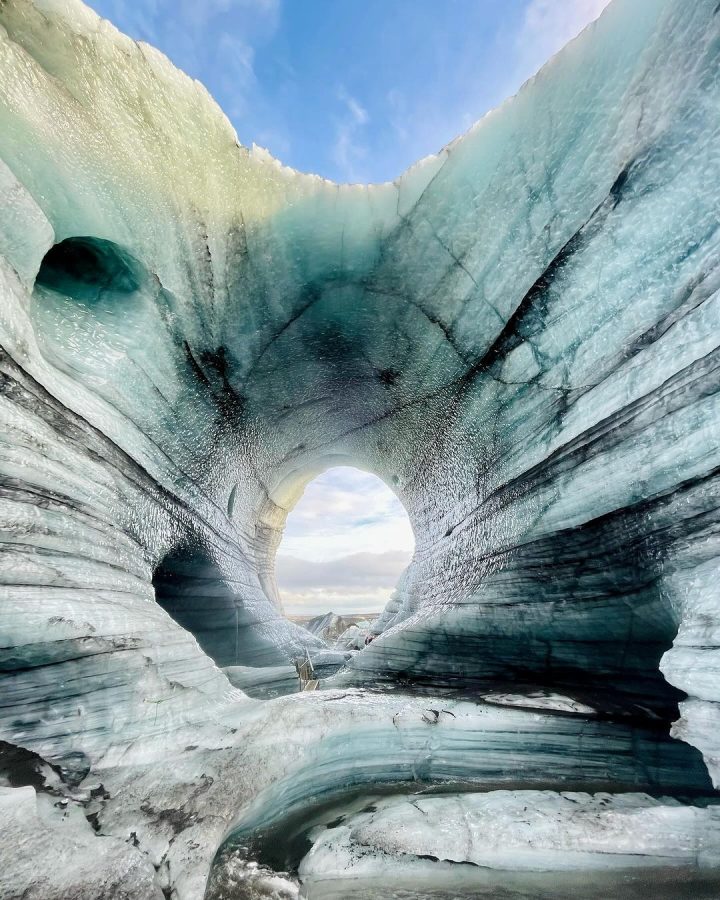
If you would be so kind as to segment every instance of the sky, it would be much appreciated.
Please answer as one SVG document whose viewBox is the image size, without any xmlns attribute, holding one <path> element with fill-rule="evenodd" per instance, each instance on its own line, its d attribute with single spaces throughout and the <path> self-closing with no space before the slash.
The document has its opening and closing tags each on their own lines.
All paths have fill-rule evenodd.
<svg viewBox="0 0 720 900">
<path fill-rule="evenodd" d="M 414 536 L 405 509 L 392 491 L 377 476 L 349 467 L 333 467 L 312 481 L 288 517 L 284 534 L 276 559 L 276 578 L 285 610 L 289 614 L 349 613 L 378 612 L 384 607 L 401 573 L 409 562 L 414 548 Z"/>
<path fill-rule="evenodd" d="M 167 54 L 176 65 L 205 84 L 233 124 L 243 145 L 260 144 L 287 165 L 341 182 L 374 182 L 394 179 L 417 160 L 437 151 L 511 94 L 552 55 L 602 11 L 610 0 L 90 0 L 90 6 L 132 37 L 149 42 Z"/>
<path fill-rule="evenodd" d="M 190 75 L 202 81 L 234 125 L 241 143 L 262 145 L 285 164 L 341 182 L 376 182 L 394 179 L 417 160 L 437 151 L 514 92 L 569 40 L 600 14 L 610 0 L 89 0 L 92 7 L 132 37 L 152 43 Z M 312 482 L 290 516 L 277 559 L 278 584 L 288 613 L 369 612 L 381 609 L 410 557 L 415 542 L 402 505 L 379 479 L 354 469 L 337 467 Z"/>
</svg>

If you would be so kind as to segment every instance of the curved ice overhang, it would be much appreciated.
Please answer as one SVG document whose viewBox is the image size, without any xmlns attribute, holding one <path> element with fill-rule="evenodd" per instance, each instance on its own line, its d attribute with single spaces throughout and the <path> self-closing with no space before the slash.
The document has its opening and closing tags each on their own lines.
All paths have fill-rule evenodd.
<svg viewBox="0 0 720 900">
<path fill-rule="evenodd" d="M 244 701 L 193 638 L 157 602 L 152 580 L 177 551 L 202 552 L 236 622 L 236 662 L 280 665 L 317 641 L 280 617 L 273 588 L 271 553 L 294 489 L 331 459 L 356 464 L 379 474 L 403 499 L 417 536 L 417 552 L 380 624 L 383 631 L 344 678 L 513 683 L 598 690 L 631 716 L 668 721 L 686 691 L 675 732 L 701 749 L 716 780 L 719 626 L 717 597 L 718 447 L 718 57 L 720 19 L 711 0 L 619 0 L 518 93 L 452 145 L 388 185 L 340 186 L 284 168 L 264 153 L 239 147 L 232 128 L 204 90 L 151 48 L 133 43 L 79 3 L 9 1 L 0 8 L 0 422 L 0 525 L 2 529 L 1 738 L 57 764 L 72 784 L 106 761 L 181 733 L 193 747 L 204 728 Z M 50 250 L 78 242 L 106 261 L 77 280 L 77 254 Z M 116 279 L 117 260 L 125 260 L 133 277 Z"/>
</svg>

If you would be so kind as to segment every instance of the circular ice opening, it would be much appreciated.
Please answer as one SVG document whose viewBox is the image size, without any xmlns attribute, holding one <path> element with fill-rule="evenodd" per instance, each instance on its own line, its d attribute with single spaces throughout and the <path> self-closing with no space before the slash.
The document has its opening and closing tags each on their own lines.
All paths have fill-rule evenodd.
<svg viewBox="0 0 720 900">
<path fill-rule="evenodd" d="M 98 301 L 104 294 L 129 294 L 139 289 L 141 280 L 139 264 L 117 244 L 103 239 L 83 236 L 68 238 L 51 247 L 43 259 L 36 280 L 37 285 L 69 297 L 86 302 Z"/>
<path fill-rule="evenodd" d="M 379 477 L 352 467 L 330 468 L 309 483 L 300 499 L 289 514 L 276 558 L 276 579 L 285 614 L 291 619 L 304 624 L 316 617 L 331 613 L 347 618 L 375 618 L 386 605 L 400 576 L 410 561 L 414 548 L 414 535 L 407 514 L 400 500 Z"/>
</svg>

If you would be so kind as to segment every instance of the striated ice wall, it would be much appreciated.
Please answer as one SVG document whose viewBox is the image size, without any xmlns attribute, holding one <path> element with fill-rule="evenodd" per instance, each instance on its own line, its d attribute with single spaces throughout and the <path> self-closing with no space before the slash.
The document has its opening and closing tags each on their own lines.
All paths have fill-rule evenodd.
<svg viewBox="0 0 720 900">
<path fill-rule="evenodd" d="M 669 698 L 656 669 L 681 629 L 663 665 L 671 683 L 712 703 L 716 413 L 713 387 L 717 288 L 717 201 L 711 186 L 717 163 L 717 22 L 712 3 L 619 2 L 519 93 L 460 140 L 390 185 L 340 186 L 286 170 L 259 151 L 246 152 L 206 93 L 149 47 L 131 42 L 84 8 L 13 2 L 2 9 L 3 306 L 6 550 L 8 668 L 58 662 L 92 674 L 102 652 L 103 675 L 144 647 L 159 672 L 183 659 L 186 682 L 222 680 L 154 602 L 150 576 L 166 555 L 201 546 L 233 593 L 222 625 L 235 629 L 235 663 L 282 662 L 307 639 L 277 615 L 271 562 L 286 511 L 305 481 L 330 462 L 350 461 L 378 472 L 403 497 L 417 532 L 417 555 L 381 625 L 387 633 L 356 661 L 358 669 L 595 682 L 662 704 Z M 689 703 L 684 734 L 715 708 Z M 32 726 L 12 734 L 36 748 Z"/>
<path fill-rule="evenodd" d="M 280 666 L 322 642 L 283 619 L 272 570 L 285 516 L 309 479 L 330 465 L 353 464 L 378 473 L 403 500 L 416 533 L 416 553 L 369 646 L 355 657 L 342 683 L 381 679 L 449 685 L 513 682 L 600 692 L 614 708 L 669 720 L 682 711 L 673 733 L 699 748 L 716 783 L 720 779 L 720 606 L 717 595 L 720 443 L 720 237 L 717 183 L 720 175 L 720 18 L 715 0 L 619 0 L 519 92 L 454 143 L 387 185 L 340 185 L 284 168 L 259 149 L 245 150 L 207 92 L 151 48 L 124 37 L 76 0 L 6 0 L 0 4 L 0 665 L 0 740 L 39 755 L 77 782 L 121 746 L 162 741 L 172 729 L 201 729 L 244 699 L 217 666 Z"/>
</svg>

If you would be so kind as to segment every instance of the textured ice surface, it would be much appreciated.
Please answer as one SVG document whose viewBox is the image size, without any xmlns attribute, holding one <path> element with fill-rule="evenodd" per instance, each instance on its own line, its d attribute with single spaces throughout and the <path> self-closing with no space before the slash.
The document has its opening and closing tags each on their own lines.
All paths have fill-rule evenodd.
<svg viewBox="0 0 720 900">
<path fill-rule="evenodd" d="M 371 623 L 365 620 L 361 620 L 347 628 L 337 639 L 334 646 L 341 650 L 361 650 L 365 645 L 366 640 L 371 628 Z"/>
<path fill-rule="evenodd" d="M 307 849 L 304 838 L 312 825 L 332 823 L 348 805 L 348 795 L 360 799 L 381 789 L 449 789 L 453 785 L 480 790 L 529 786 L 537 788 L 635 790 L 661 791 L 667 783 L 684 796 L 707 793 L 709 784 L 700 759 L 688 759 L 682 744 L 666 737 L 662 740 L 651 730 L 574 715 L 559 715 L 447 699 L 412 697 L 398 693 L 379 694 L 350 691 L 325 691 L 286 697 L 242 713 L 233 746 L 243 746 L 243 764 L 235 771 L 233 784 L 201 799 L 218 815 L 242 798 L 231 829 L 230 845 L 259 847 L 259 861 L 277 871 L 293 871 Z M 212 768 L 223 766 L 221 753 Z M 238 861 L 230 854 L 230 871 Z M 359 809 L 374 799 L 359 801 Z"/>
<path fill-rule="evenodd" d="M 26 900 L 46 900 L 50 897 L 66 900 L 97 900 L 104 897 L 143 897 L 149 900 L 162 900 L 163 894 L 155 878 L 155 869 L 140 851 L 118 838 L 98 839 L 85 816 L 81 805 L 58 796 L 54 797 L 37 796 L 31 785 L 17 788 L 0 787 L 0 817 L 2 832 L 0 896 L 5 900 L 22 897 Z"/>
<path fill-rule="evenodd" d="M 223 669 L 224 674 L 232 684 L 253 698 L 264 699 L 269 699 L 300 690 L 298 675 L 295 666 L 285 665 L 281 666 L 264 666 L 260 667 L 242 666 L 230 666 Z"/>
<path fill-rule="evenodd" d="M 644 794 L 617 795 L 528 791 L 493 791 L 488 793 L 430 797 L 400 797 L 377 801 L 369 811 L 359 812 L 314 833 L 315 844 L 299 866 L 302 880 L 385 874 L 401 876 L 414 869 L 433 870 L 434 863 L 461 864 L 518 871 L 581 870 L 663 866 L 708 867 L 720 863 L 720 807 L 695 808 L 670 800 L 656 800 Z"/>
<path fill-rule="evenodd" d="M 483 696 L 483 700 L 501 705 L 538 709 L 553 710 L 564 712 L 584 714 L 591 714 L 595 712 L 594 708 L 575 699 L 556 694 L 537 691 L 525 694 L 501 693 L 488 693 Z"/>
<path fill-rule="evenodd" d="M 543 777 L 547 788 L 708 790 L 697 747 L 715 781 L 720 780 L 720 612 L 718 578 L 720 229 L 718 225 L 720 17 L 715 0 L 618 0 L 514 97 L 446 149 L 386 185 L 340 186 L 284 168 L 262 151 L 244 149 L 208 94 L 149 46 L 130 41 L 76 0 L 8 0 L 0 5 L 0 626 L 0 740 L 47 763 L 100 828 L 148 854 L 160 885 L 180 900 L 199 897 L 211 857 L 231 824 L 260 826 L 329 791 L 379 780 L 486 779 L 491 786 Z M 287 513 L 311 477 L 337 464 L 357 465 L 380 475 L 405 503 L 416 535 L 416 552 L 366 646 L 333 684 L 432 687 L 435 696 L 411 701 L 413 727 L 397 724 L 394 695 L 298 696 L 260 705 L 231 684 L 222 669 L 281 668 L 325 645 L 281 616 L 273 560 Z M 481 707 L 472 727 L 448 714 L 451 693 L 561 696 L 596 709 L 599 718 L 512 710 L 512 733 L 498 737 L 498 706 Z M 101 782 L 108 799 L 89 796 Z"/>
</svg>

